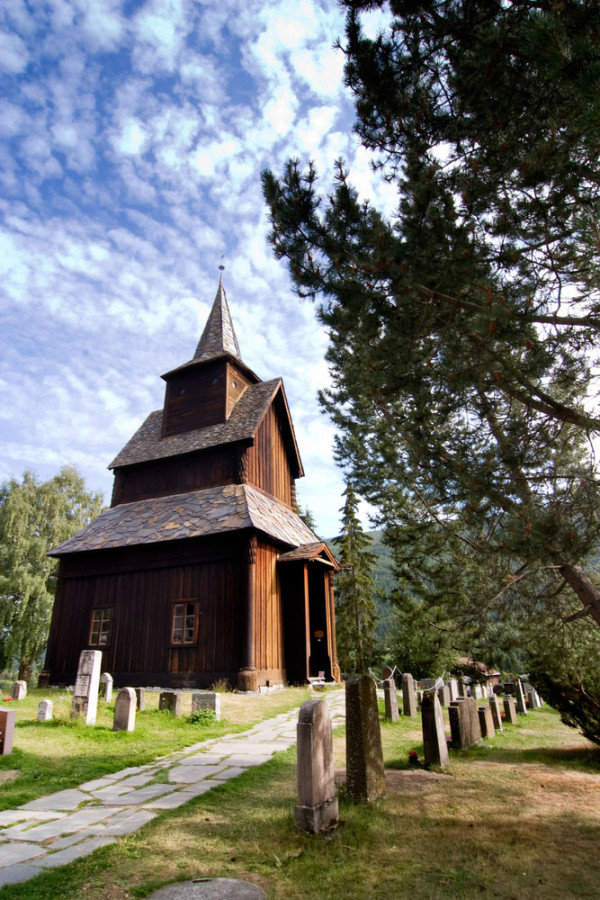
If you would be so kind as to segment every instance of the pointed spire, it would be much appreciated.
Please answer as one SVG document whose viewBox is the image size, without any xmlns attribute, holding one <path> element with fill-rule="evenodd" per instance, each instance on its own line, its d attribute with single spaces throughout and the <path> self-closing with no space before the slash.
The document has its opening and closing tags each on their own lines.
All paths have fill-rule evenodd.
<svg viewBox="0 0 600 900">
<path fill-rule="evenodd" d="M 223 276 L 221 275 L 217 292 L 212 309 L 194 355 L 194 361 L 203 361 L 225 355 L 229 355 L 241 360 L 241 356 L 230 313 L 223 284 Z"/>
</svg>

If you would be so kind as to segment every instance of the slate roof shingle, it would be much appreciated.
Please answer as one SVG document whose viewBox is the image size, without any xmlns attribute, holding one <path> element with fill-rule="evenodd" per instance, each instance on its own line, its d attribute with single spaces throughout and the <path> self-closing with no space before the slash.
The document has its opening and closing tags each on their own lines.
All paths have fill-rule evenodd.
<svg viewBox="0 0 600 900">
<path fill-rule="evenodd" d="M 312 543 L 318 539 L 296 513 L 272 497 L 248 484 L 214 487 L 194 492 L 144 500 L 120 505 L 106 510 L 84 529 L 52 551 L 50 555 L 59 556 L 71 553 L 149 544 L 218 534 L 248 528 L 254 528 L 291 547 Z"/>
<path fill-rule="evenodd" d="M 162 438 L 163 410 L 158 410 L 151 413 L 138 430 L 110 464 L 108 468 L 113 468 L 165 458 L 199 450 L 204 450 L 230 443 L 252 439 L 264 415 L 278 390 L 283 388 L 281 379 L 274 379 L 249 385 L 233 409 L 229 418 L 226 422 Z"/>
</svg>

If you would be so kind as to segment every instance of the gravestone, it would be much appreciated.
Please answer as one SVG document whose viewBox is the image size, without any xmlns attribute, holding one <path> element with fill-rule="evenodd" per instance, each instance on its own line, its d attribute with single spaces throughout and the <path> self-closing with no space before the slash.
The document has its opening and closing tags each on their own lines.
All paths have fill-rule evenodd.
<svg viewBox="0 0 600 900">
<path fill-rule="evenodd" d="M 47 721 L 51 721 L 53 717 L 53 702 L 49 700 L 45 699 L 46 700 L 41 700 L 38 706 L 37 721 L 43 722 Z"/>
<path fill-rule="evenodd" d="M 452 748 L 457 749 L 466 749 L 481 739 L 481 731 L 476 700 L 472 698 L 460 698 L 449 705 L 449 713 L 452 741 Z"/>
<path fill-rule="evenodd" d="M 455 699 L 463 698 L 467 698 L 467 682 L 464 677 L 458 677 L 458 697 Z"/>
<path fill-rule="evenodd" d="M 326 702 L 322 700 L 311 700 L 304 703 L 300 710 L 297 728 L 297 804 L 294 810 L 295 825 L 301 830 L 313 833 L 317 833 L 327 829 L 338 821 L 338 802 L 335 796 L 331 717 Z"/>
<path fill-rule="evenodd" d="M 529 702 L 529 709 L 533 710 L 537 709 L 541 707 L 541 704 L 538 693 L 532 687 L 527 693 L 527 698 Z"/>
<path fill-rule="evenodd" d="M 14 700 L 22 700 L 26 698 L 27 692 L 27 683 L 23 680 L 18 680 L 13 683 L 11 695 Z"/>
<path fill-rule="evenodd" d="M 450 678 L 446 683 L 449 689 L 450 697 L 449 703 L 457 699 L 459 695 L 458 692 L 458 681 L 454 678 Z"/>
<path fill-rule="evenodd" d="M 503 731 L 502 719 L 499 700 L 496 694 L 493 692 L 489 699 L 489 705 L 491 710 L 494 727 L 496 731 Z"/>
<path fill-rule="evenodd" d="M 404 716 L 416 717 L 417 713 L 417 701 L 414 680 L 412 674 L 408 673 L 404 673 L 402 677 L 402 690 L 403 712 Z"/>
<path fill-rule="evenodd" d="M 104 687 L 104 699 L 106 703 L 110 703 L 112 698 L 113 686 L 113 677 L 109 673 L 105 672 L 100 677 L 100 685 Z"/>
<path fill-rule="evenodd" d="M 16 710 L 12 709 L 6 709 L 0 708 L 0 755 L 9 755 L 12 751 L 13 747 L 14 733 L 16 717 Z"/>
<path fill-rule="evenodd" d="M 527 714 L 527 710 L 525 702 L 525 698 L 521 681 L 517 679 L 514 683 L 514 691 L 516 702 L 516 709 L 518 714 Z"/>
<path fill-rule="evenodd" d="M 517 724 L 517 717 L 515 701 L 511 695 L 504 695 L 503 702 L 505 714 L 505 720 L 507 724 L 513 725 Z"/>
<path fill-rule="evenodd" d="M 174 713 L 176 717 L 180 717 L 182 713 L 182 702 L 181 695 L 174 691 L 165 691 L 160 693 L 159 698 L 159 710 L 168 710 Z"/>
<path fill-rule="evenodd" d="M 383 681 L 383 683 L 385 706 L 385 718 L 395 722 L 399 721 L 399 714 L 397 693 L 395 679 L 391 676 Z"/>
<path fill-rule="evenodd" d="M 346 786 L 349 798 L 355 802 L 371 802 L 385 795 L 385 780 L 380 727 L 375 684 L 369 675 L 347 679 L 346 686 Z"/>
<path fill-rule="evenodd" d="M 437 679 L 433 678 L 422 678 L 420 681 L 420 686 L 423 691 L 430 690 L 436 688 L 437 684 Z"/>
<path fill-rule="evenodd" d="M 209 709 L 214 711 L 217 721 L 220 721 L 220 694 L 216 692 L 193 692 L 191 700 L 191 707 L 192 713 L 202 709 Z"/>
<path fill-rule="evenodd" d="M 393 675 L 394 670 L 388 666 L 385 666 L 382 671 L 382 681 L 384 681 L 392 677 Z"/>
<path fill-rule="evenodd" d="M 478 711 L 479 721 L 482 737 L 492 738 L 495 737 L 495 729 L 493 720 L 492 711 L 490 706 L 479 706 Z"/>
<path fill-rule="evenodd" d="M 471 683 L 471 696 L 476 700 L 485 698 L 484 686 L 480 683 Z"/>
<path fill-rule="evenodd" d="M 115 707 L 113 726 L 113 731 L 124 731 L 133 732 L 135 728 L 136 702 L 137 701 L 135 689 L 127 687 L 120 690 L 117 696 Z"/>
<path fill-rule="evenodd" d="M 145 688 L 135 688 L 137 707 L 138 711 L 145 711 Z"/>
<path fill-rule="evenodd" d="M 450 687 L 446 684 L 445 684 L 438 688 L 437 694 L 441 707 L 447 707 L 451 701 Z"/>
<path fill-rule="evenodd" d="M 449 757 L 442 709 L 437 692 L 433 689 L 424 692 L 422 702 L 422 724 L 424 755 L 424 761 L 426 765 L 437 765 L 443 767 L 447 766 L 449 762 Z"/>
<path fill-rule="evenodd" d="M 87 725 L 94 725 L 96 720 L 97 706 L 102 652 L 94 650 L 83 650 L 80 655 L 71 711 L 71 718 L 85 717 Z"/>
</svg>

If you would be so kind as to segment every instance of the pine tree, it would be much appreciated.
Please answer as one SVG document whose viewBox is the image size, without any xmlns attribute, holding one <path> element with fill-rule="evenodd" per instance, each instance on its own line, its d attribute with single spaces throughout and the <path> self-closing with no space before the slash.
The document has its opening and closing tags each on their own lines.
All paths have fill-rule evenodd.
<svg viewBox="0 0 600 900">
<path fill-rule="evenodd" d="M 12 479 L 0 485 L 0 662 L 3 666 L 17 664 L 20 679 L 29 680 L 46 643 L 56 585 L 57 560 L 48 557 L 47 553 L 81 529 L 102 510 L 101 494 L 87 492 L 83 480 L 75 469 L 64 466 L 57 476 L 41 483 L 31 471 L 24 472 L 22 482 Z"/>
<path fill-rule="evenodd" d="M 434 584 L 489 611 L 491 605 L 556 591 L 565 582 L 577 594 L 586 614 L 600 624 L 600 591 L 584 563 L 600 537 L 600 489 L 591 439 L 600 429 L 593 401 L 596 397 L 595 346 L 600 325 L 598 204 L 600 200 L 600 43 L 600 7 L 584 0 L 500 2 L 496 0 L 393 0 L 388 28 L 373 40 L 361 31 L 360 11 L 384 6 L 383 0 L 347 0 L 346 79 L 356 98 L 357 133 L 383 178 L 398 185 L 398 212 L 389 220 L 358 198 L 340 161 L 334 191 L 326 198 L 318 195 L 315 168 L 290 161 L 281 180 L 262 174 L 273 226 L 271 238 L 276 255 L 287 258 L 298 293 L 323 299 L 318 313 L 329 332 L 332 385 L 320 398 L 339 428 L 338 453 L 354 471 L 357 490 L 380 509 L 384 524 L 397 528 L 397 553 L 409 568 L 415 553 L 428 561 L 419 575 L 423 592 Z"/>
<path fill-rule="evenodd" d="M 336 623 L 338 656 L 342 671 L 349 674 L 365 674 L 374 660 L 375 646 L 375 627 L 377 619 L 375 609 L 375 595 L 376 589 L 371 573 L 375 564 L 375 555 L 368 551 L 372 539 L 363 531 L 358 514 L 359 500 L 349 482 L 344 492 L 345 502 L 342 510 L 342 531 L 337 543 L 341 569 L 336 578 L 335 593 Z"/>
</svg>

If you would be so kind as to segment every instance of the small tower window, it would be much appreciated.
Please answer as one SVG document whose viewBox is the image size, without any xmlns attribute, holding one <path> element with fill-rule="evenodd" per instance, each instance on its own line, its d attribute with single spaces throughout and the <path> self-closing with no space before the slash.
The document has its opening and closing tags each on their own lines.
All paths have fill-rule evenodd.
<svg viewBox="0 0 600 900">
<path fill-rule="evenodd" d="M 181 387 L 178 392 L 180 396 L 184 395 L 186 393 L 186 389 L 185 387 Z"/>
<path fill-rule="evenodd" d="M 216 377 L 214 377 L 211 382 L 213 386 L 216 386 L 218 383 L 219 379 Z"/>
<path fill-rule="evenodd" d="M 237 387 L 237 383 L 234 381 L 232 381 L 232 387 L 235 388 Z"/>
</svg>

